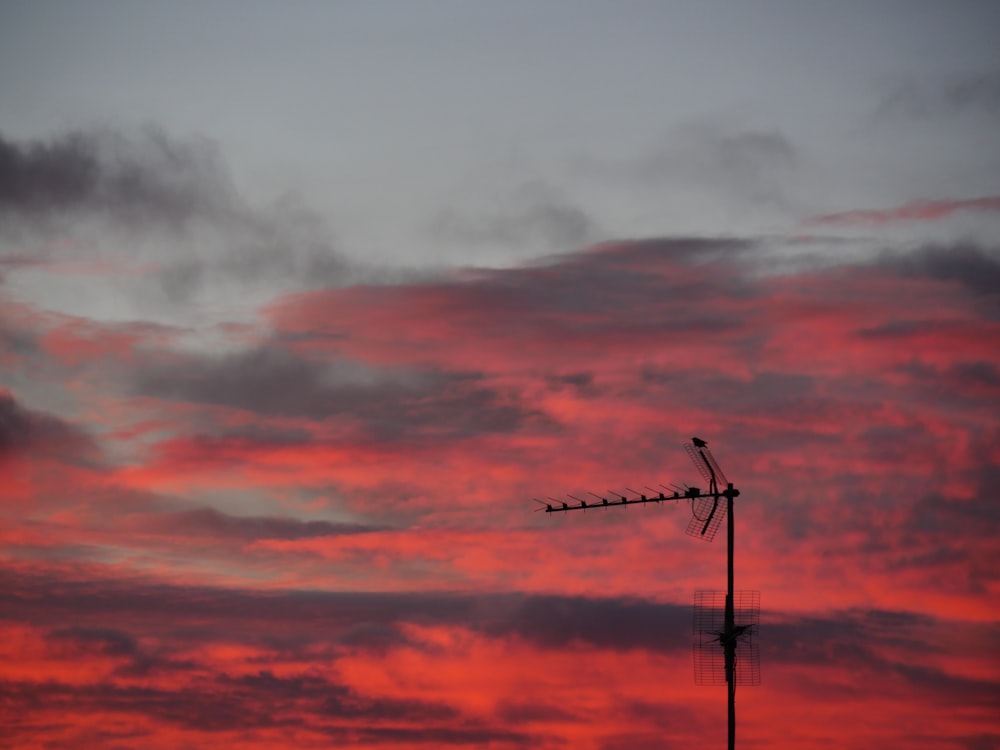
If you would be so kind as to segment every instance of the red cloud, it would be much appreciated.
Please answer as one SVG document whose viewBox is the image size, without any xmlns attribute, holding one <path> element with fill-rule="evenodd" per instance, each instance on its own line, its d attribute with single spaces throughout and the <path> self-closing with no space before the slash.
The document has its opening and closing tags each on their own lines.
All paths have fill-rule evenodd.
<svg viewBox="0 0 1000 750">
<path fill-rule="evenodd" d="M 22 385 L 34 377 L 72 402 L 62 416 L 18 407 L 24 386 L 12 382 L 0 431 L 9 446 L 1 508 L 4 724 L 18 743 L 111 747 L 141 736 L 144 746 L 349 747 L 642 748 L 709 738 L 724 715 L 723 693 L 692 689 L 688 632 L 692 591 L 724 583 L 724 547 L 684 537 L 685 503 L 547 516 L 529 498 L 600 495 L 699 479 L 677 444 L 695 433 L 707 438 L 737 487 L 737 586 L 763 590 L 764 687 L 741 692 L 740 737 L 760 745 L 801 748 L 837 737 L 841 747 L 934 747 L 996 735 L 995 668 L 988 659 L 995 613 L 997 513 L 992 498 L 1000 452 L 998 327 L 990 257 L 980 252 L 913 254 L 906 262 L 780 275 L 760 274 L 747 243 L 660 241 L 611 245 L 541 266 L 461 274 L 420 283 L 318 290 L 283 297 L 266 312 L 270 325 L 241 354 L 193 354 L 160 329 L 108 325 L 13 306 L 0 332 L 20 346 L 4 363 Z"/>
<path fill-rule="evenodd" d="M 984 211 L 993 212 L 1000 211 L 1000 196 L 988 196 L 975 199 L 914 201 L 895 208 L 884 210 L 855 210 L 811 217 L 802 222 L 806 225 L 873 226 L 881 226 L 889 223 L 940 220 L 962 211 Z"/>
<path fill-rule="evenodd" d="M 654 747 L 665 736 L 686 744 L 721 735 L 724 724 L 724 692 L 690 687 L 691 664 L 687 638 L 676 633 L 688 615 L 686 606 L 639 604 L 629 599 L 395 593 L 356 595 L 333 592 L 259 592 L 154 583 L 89 566 L 72 571 L 35 566 L 6 570 L 5 610 L 25 623 L 3 623 L 3 725 L 18 738 L 67 745 L 114 746 L 122 736 L 142 735 L 152 748 L 210 741 L 253 748 L 333 744 L 377 748 L 449 747 L 558 748 L 570 743 L 587 750 L 625 744 Z M 971 737 L 992 731 L 995 705 L 979 650 L 991 641 L 990 627 L 920 618 L 904 613 L 853 610 L 802 618 L 771 616 L 772 644 L 764 647 L 764 683 L 739 695 L 741 742 L 791 748 L 817 744 L 833 735 L 847 747 L 867 748 L 902 738 L 912 747 L 935 747 L 939 738 Z M 798 721 L 786 710 L 789 703 L 811 707 L 809 721 Z M 913 705 L 920 705 L 923 726 L 912 730 Z"/>
</svg>

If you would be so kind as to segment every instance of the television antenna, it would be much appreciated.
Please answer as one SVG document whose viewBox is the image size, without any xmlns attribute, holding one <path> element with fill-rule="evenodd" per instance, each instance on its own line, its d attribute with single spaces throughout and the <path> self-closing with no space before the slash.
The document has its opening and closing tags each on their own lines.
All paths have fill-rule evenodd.
<svg viewBox="0 0 1000 750">
<path fill-rule="evenodd" d="M 741 493 L 726 478 L 704 440 L 694 437 L 683 447 L 708 485 L 706 493 L 698 487 L 659 485 L 665 492 L 646 487 L 654 494 L 648 495 L 626 488 L 634 497 L 609 491 L 611 497 L 590 493 L 598 502 L 588 501 L 569 495 L 574 504 L 547 497 L 548 502 L 537 501 L 547 513 L 615 507 L 689 499 L 693 516 L 686 530 L 687 535 L 712 542 L 723 520 L 727 520 L 727 591 L 696 591 L 693 614 L 694 637 L 693 650 L 696 685 L 726 685 L 728 696 L 728 749 L 735 749 L 735 692 L 738 685 L 751 686 L 760 684 L 759 656 L 755 640 L 759 626 L 759 591 L 734 591 L 734 528 L 733 501 Z"/>
</svg>

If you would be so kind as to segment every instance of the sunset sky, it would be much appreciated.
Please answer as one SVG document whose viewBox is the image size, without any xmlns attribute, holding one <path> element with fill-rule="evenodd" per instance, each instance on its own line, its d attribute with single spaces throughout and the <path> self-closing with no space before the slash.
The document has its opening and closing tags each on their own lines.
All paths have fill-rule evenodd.
<svg viewBox="0 0 1000 750">
<path fill-rule="evenodd" d="M 726 689 L 694 685 L 691 643 L 694 592 L 725 588 L 725 542 L 689 538 L 687 502 L 548 515 L 532 500 L 702 482 L 681 443 L 703 437 L 736 487 L 736 588 L 761 591 L 761 685 L 738 690 L 738 748 L 985 750 L 1000 747 L 1000 10 L 998 2 L 604 1 L 138 2 L 5 0 L 0 18 L 0 748 L 489 748 L 495 750 L 637 750 L 725 746 Z"/>
</svg>

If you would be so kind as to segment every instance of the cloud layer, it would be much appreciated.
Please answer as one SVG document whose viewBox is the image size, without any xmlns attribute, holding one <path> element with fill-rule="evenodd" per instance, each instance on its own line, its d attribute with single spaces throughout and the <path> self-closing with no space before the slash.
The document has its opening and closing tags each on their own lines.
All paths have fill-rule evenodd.
<svg viewBox="0 0 1000 750">
<path fill-rule="evenodd" d="M 19 142 L 0 137 L 0 273 L 23 269 L 85 282 L 116 303 L 118 316 L 138 310 L 143 316 L 158 308 L 174 315 L 184 305 L 239 307 L 247 295 L 273 294 L 275 290 L 342 283 L 358 273 L 358 264 L 349 264 L 339 252 L 332 228 L 295 195 L 281 195 L 269 204 L 254 203 L 238 191 L 216 143 L 202 137 L 175 138 L 152 126 L 133 133 L 101 129 L 71 132 L 40 140 Z"/>
<path fill-rule="evenodd" d="M 104 746 L 139 741 L 150 748 L 186 745 L 413 747 L 654 747 L 666 736 L 680 746 L 718 731 L 723 694 L 691 689 L 690 602 L 694 590 L 720 586 L 724 548 L 684 537 L 689 512 L 683 502 L 547 517 L 529 498 L 638 491 L 697 478 L 678 445 L 694 433 L 706 438 L 742 492 L 736 509 L 738 586 L 762 590 L 762 688 L 741 691 L 741 738 L 771 746 L 804 747 L 837 735 L 847 747 L 983 747 L 996 740 L 996 513 L 990 495 L 998 479 L 1000 364 L 996 250 L 970 245 L 934 246 L 854 264 L 775 274 L 761 262 L 764 240 L 667 238 L 609 244 L 520 268 L 454 272 L 413 282 L 332 287 L 288 293 L 261 310 L 262 325 L 219 328 L 217 349 L 190 348 L 185 328 L 99 322 L 5 297 L 3 331 L 21 343 L 4 354 L 12 386 L 0 400 L 0 442 L 5 470 L 3 525 L 4 723 L 11 741 Z M 64 390 L 63 408 L 43 394 Z M 41 372 L 49 391 L 29 384 Z"/>
</svg>

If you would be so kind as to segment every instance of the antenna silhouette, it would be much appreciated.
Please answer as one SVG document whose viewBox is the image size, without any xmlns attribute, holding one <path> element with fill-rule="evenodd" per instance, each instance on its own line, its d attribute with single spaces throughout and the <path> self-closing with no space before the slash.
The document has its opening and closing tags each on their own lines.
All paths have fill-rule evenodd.
<svg viewBox="0 0 1000 750">
<path fill-rule="evenodd" d="M 759 591 L 734 591 L 734 531 L 733 500 L 741 494 L 726 478 L 704 440 L 694 437 L 683 447 L 708 485 L 707 493 L 696 487 L 672 485 L 673 489 L 658 485 L 670 494 L 644 486 L 654 494 L 648 496 L 625 488 L 639 497 L 629 499 L 625 495 L 610 491 L 611 498 L 590 493 L 599 502 L 588 502 L 568 495 L 576 504 L 553 500 L 543 504 L 546 513 L 551 513 L 642 504 L 687 498 L 691 501 L 692 518 L 686 530 L 688 535 L 712 542 L 723 520 L 727 518 L 727 591 L 696 591 L 693 614 L 695 683 L 702 685 L 726 685 L 728 696 L 728 749 L 735 749 L 735 694 L 737 685 L 760 685 L 759 656 L 754 638 L 759 628 Z"/>
</svg>

